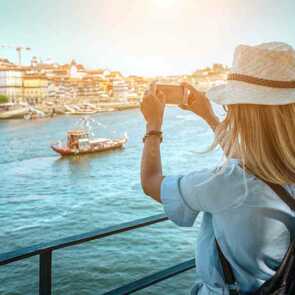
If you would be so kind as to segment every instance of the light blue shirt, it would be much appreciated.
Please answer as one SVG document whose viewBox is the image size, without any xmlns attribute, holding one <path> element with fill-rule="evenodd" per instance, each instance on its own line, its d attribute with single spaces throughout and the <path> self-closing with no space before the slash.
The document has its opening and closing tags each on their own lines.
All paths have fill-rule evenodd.
<svg viewBox="0 0 295 295">
<path fill-rule="evenodd" d="M 255 290 L 274 274 L 274 270 L 280 263 L 292 238 L 295 233 L 295 214 L 272 190 L 272 189 L 259 179 L 243 171 L 236 160 L 230 160 L 225 168 L 213 170 L 205 170 L 194 172 L 184 176 L 168 176 L 164 178 L 161 187 L 161 199 L 166 213 L 171 220 L 180 226 L 192 226 L 199 212 L 203 211 L 202 223 L 198 238 L 196 250 L 196 268 L 198 278 L 191 294 L 206 295 L 228 295 L 228 289 L 223 280 L 223 275 L 215 245 L 215 238 L 217 239 L 222 250 L 232 267 L 242 294 Z M 285 187 L 295 198 L 295 185 L 290 185 Z"/>
</svg>

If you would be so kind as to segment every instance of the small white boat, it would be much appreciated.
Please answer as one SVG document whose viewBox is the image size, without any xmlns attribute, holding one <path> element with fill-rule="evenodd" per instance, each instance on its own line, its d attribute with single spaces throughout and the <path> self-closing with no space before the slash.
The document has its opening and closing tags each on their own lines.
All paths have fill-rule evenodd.
<svg viewBox="0 0 295 295">
<path fill-rule="evenodd" d="M 31 120 L 43 118 L 46 116 L 45 113 L 39 110 L 31 108 L 29 113 L 25 115 L 24 114 L 24 119 L 29 120 Z"/>
<path fill-rule="evenodd" d="M 25 105 L 10 103 L 6 103 L 8 104 L 0 104 L 0 119 L 11 119 L 24 118 L 25 115 L 29 113 L 30 109 L 31 108 L 27 105 Z"/>
<path fill-rule="evenodd" d="M 66 105 L 64 106 L 66 110 L 65 114 L 70 115 L 87 115 L 94 114 L 98 112 L 98 110 L 90 106 L 85 104 L 86 105 L 81 106 L 73 105 Z"/>
</svg>

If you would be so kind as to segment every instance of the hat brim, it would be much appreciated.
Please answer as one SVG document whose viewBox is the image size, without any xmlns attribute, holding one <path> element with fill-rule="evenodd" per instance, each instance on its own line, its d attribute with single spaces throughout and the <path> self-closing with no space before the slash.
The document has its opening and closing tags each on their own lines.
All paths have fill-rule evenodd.
<svg viewBox="0 0 295 295">
<path fill-rule="evenodd" d="M 283 105 L 295 103 L 295 88 L 275 88 L 262 86 L 239 81 L 227 81 L 227 83 L 222 85 L 217 86 L 212 88 L 207 91 L 207 95 L 210 100 L 218 104 L 224 105 L 237 104 L 248 104 L 271 105 Z"/>
</svg>

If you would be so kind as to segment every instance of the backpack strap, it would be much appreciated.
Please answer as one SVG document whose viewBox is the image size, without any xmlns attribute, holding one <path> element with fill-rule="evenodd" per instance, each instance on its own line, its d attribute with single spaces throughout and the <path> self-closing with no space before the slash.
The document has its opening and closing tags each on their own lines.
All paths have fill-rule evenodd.
<svg viewBox="0 0 295 295">
<path fill-rule="evenodd" d="M 268 182 L 263 180 L 280 198 L 283 201 L 293 210 L 295 211 L 295 200 L 291 195 L 283 186 L 276 184 Z"/>
<path fill-rule="evenodd" d="M 238 284 L 235 278 L 232 268 L 230 264 L 224 255 L 216 239 L 215 240 L 216 246 L 220 262 L 223 270 L 224 278 L 225 283 L 228 285 L 230 295 L 239 295 L 239 289 Z M 279 196 L 281 200 L 287 204 L 291 209 L 295 211 L 295 200 L 291 195 L 283 186 L 265 181 L 261 179 L 264 182 Z"/>
<path fill-rule="evenodd" d="M 290 208 L 295 211 L 295 200 L 287 190 L 282 186 L 281 185 L 269 182 L 261 178 L 254 173 L 248 168 L 247 167 L 243 167 L 239 164 L 242 169 L 246 169 L 246 171 L 253 175 L 254 175 L 259 179 L 270 187 L 279 197 L 282 201 L 286 203 L 289 207 Z"/>
<path fill-rule="evenodd" d="M 239 288 L 237 283 L 232 269 L 230 264 L 224 255 L 219 245 L 217 240 L 215 239 L 216 246 L 220 262 L 223 270 L 224 280 L 229 289 L 229 294 L 232 295 L 239 295 Z"/>
</svg>

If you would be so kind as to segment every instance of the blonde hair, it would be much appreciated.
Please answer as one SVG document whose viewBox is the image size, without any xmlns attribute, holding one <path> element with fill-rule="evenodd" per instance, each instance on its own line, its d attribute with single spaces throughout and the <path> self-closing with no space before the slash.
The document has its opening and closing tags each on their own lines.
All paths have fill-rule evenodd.
<svg viewBox="0 0 295 295">
<path fill-rule="evenodd" d="M 221 124 L 217 127 L 215 141 L 213 146 L 221 145 L 227 157 L 235 157 L 240 159 L 244 167 L 245 167 L 260 178 L 269 182 L 280 184 L 295 184 L 295 103 L 287 105 L 281 105 L 275 106 L 240 104 L 226 106 L 227 113 L 225 118 Z"/>
</svg>

